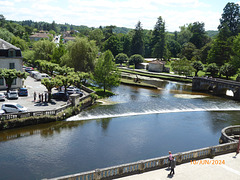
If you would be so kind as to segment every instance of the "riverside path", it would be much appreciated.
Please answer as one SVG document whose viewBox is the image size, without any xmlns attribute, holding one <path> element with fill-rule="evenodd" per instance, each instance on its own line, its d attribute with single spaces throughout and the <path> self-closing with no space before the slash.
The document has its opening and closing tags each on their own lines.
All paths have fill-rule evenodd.
<svg viewBox="0 0 240 180">
<path fill-rule="evenodd" d="M 236 153 L 230 153 L 218 156 L 217 156 L 213 159 L 208 158 L 191 162 L 179 165 L 176 166 L 175 171 L 175 175 L 173 176 L 168 176 L 169 172 L 170 174 L 170 169 L 166 168 L 163 168 L 158 170 L 150 171 L 145 173 L 129 176 L 124 177 L 122 178 L 118 178 L 118 180 L 162 180 L 166 179 L 187 180 L 203 180 L 201 179 L 210 180 L 240 180 L 240 154 L 236 156 Z M 206 164 L 209 163 L 211 164 Z"/>
</svg>

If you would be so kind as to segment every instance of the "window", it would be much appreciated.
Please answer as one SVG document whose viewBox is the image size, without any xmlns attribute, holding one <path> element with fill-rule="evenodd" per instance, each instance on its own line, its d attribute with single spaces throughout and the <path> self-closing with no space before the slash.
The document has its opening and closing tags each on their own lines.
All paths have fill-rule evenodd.
<svg viewBox="0 0 240 180">
<path fill-rule="evenodd" d="M 8 51 L 8 57 L 15 57 L 16 55 L 15 50 L 11 49 Z"/>
<path fill-rule="evenodd" d="M 9 63 L 9 69 L 15 69 L 15 63 Z"/>
<path fill-rule="evenodd" d="M 16 85 L 16 79 L 14 79 L 12 85 Z"/>
<path fill-rule="evenodd" d="M 2 78 L 0 78 L 0 85 L 4 85 L 4 79 Z"/>
</svg>

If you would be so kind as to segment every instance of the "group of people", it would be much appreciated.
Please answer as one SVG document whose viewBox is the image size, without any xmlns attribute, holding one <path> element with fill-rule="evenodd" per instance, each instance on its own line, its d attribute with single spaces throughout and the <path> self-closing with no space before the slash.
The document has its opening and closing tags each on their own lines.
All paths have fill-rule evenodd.
<svg viewBox="0 0 240 180">
<path fill-rule="evenodd" d="M 44 93 L 39 93 L 38 95 L 39 101 L 37 102 L 48 102 L 48 93 L 46 92 Z M 37 94 L 38 93 L 34 92 L 34 102 L 38 101 L 37 100 Z"/>
<path fill-rule="evenodd" d="M 168 168 L 171 168 L 171 170 L 169 174 L 170 176 L 175 174 L 174 168 L 176 167 L 176 160 L 174 156 L 172 154 L 170 150 L 169 152 L 169 156 L 168 160 L 169 160 Z"/>
</svg>

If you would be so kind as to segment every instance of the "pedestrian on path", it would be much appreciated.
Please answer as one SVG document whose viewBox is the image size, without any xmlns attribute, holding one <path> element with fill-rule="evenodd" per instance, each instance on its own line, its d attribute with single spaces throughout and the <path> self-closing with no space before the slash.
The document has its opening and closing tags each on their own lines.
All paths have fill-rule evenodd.
<svg viewBox="0 0 240 180">
<path fill-rule="evenodd" d="M 174 157 L 172 157 L 171 164 L 171 170 L 169 176 L 170 174 L 170 176 L 175 174 L 174 169 L 176 166 L 176 161 Z"/>
<path fill-rule="evenodd" d="M 171 151 L 169 151 L 169 155 L 168 162 L 169 160 L 168 167 L 169 169 L 171 165 L 171 162 L 173 158 Z"/>
<path fill-rule="evenodd" d="M 36 92 L 34 90 L 34 103 L 36 100 Z"/>
</svg>

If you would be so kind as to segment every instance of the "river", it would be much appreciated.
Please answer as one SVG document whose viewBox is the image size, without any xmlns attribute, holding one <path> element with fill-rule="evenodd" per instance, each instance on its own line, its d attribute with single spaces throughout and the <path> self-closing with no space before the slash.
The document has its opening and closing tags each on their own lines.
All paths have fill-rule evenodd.
<svg viewBox="0 0 240 180">
<path fill-rule="evenodd" d="M 3 131 L 0 132 L 0 179 L 8 180 L 17 179 L 38 179 L 56 177 L 116 165 L 167 155 L 169 150 L 175 153 L 216 145 L 217 145 L 221 134 L 221 129 L 229 125 L 240 124 L 240 103 L 232 100 L 201 93 L 192 93 L 190 84 L 164 81 L 152 81 L 148 82 L 157 85 L 160 89 L 156 90 L 122 85 L 112 90 L 116 95 L 104 101 L 104 103 L 96 105 L 82 112 L 78 115 L 61 122 L 57 122 Z"/>
</svg>

